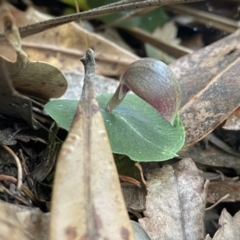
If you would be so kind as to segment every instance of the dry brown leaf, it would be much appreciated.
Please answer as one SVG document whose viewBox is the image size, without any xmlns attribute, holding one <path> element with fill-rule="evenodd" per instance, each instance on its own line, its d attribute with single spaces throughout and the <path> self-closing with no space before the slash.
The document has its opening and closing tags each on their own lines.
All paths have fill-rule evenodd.
<svg viewBox="0 0 240 240">
<path fill-rule="evenodd" d="M 17 217 L 17 215 L 15 211 L 13 211 L 7 207 L 6 207 L 4 202 L 0 202 L 0 226 L 1 224 L 0 239 L 3 240 L 9 240 L 9 236 L 11 236 L 11 239 L 16 240 L 24 240 L 31 239 L 24 231 Z M 13 230 L 14 228 L 14 232 Z"/>
<path fill-rule="evenodd" d="M 161 28 L 156 28 L 153 33 L 152 35 L 157 38 L 162 40 L 162 41 L 170 44 L 170 43 L 174 45 L 179 45 L 181 41 L 181 40 L 177 38 L 177 32 L 178 30 L 176 25 L 173 21 L 169 21 Z"/>
<path fill-rule="evenodd" d="M 7 63 L 0 55 L 0 71 L 1 75 L 0 82 L 0 98 L 1 102 L 0 109 L 0 113 L 25 120 L 31 127 L 36 128 L 37 128 L 38 125 L 37 125 L 32 117 L 32 104 L 31 100 L 27 97 L 20 94 L 15 90 L 11 80 L 9 71 L 7 71 Z M 13 25 L 11 15 L 5 14 L 6 19 L 5 26 L 7 29 L 7 34 L 10 38 L 17 39 L 18 37 L 17 31 L 14 32 L 12 28 L 14 28 L 14 23 Z M 18 41 L 16 39 L 16 45 L 18 45 Z M 15 47 L 19 49 L 19 46 Z"/>
<path fill-rule="evenodd" d="M 217 76 L 209 83 L 207 87 L 194 96 L 185 106 L 181 108 L 180 113 L 181 119 L 184 123 L 186 134 L 186 144 L 192 144 L 201 139 L 212 131 L 218 126 L 239 106 L 240 102 L 240 97 L 238 89 L 240 88 L 240 83 L 239 79 L 240 71 L 240 58 L 239 58 L 228 66 L 227 69 Z"/>
<path fill-rule="evenodd" d="M 70 15 L 53 18 L 48 21 L 44 21 L 40 23 L 31 24 L 20 28 L 21 36 L 23 37 L 42 32 L 42 31 L 56 27 L 71 22 L 78 20 L 95 19 L 99 17 L 119 12 L 128 11 L 137 9 L 141 9 L 152 7 L 157 7 L 167 4 L 165 3 L 170 3 L 168 0 L 166 2 L 151 0 L 146 1 L 138 0 L 123 0 L 116 3 L 109 4 L 93 9 L 74 14 L 70 14 Z M 185 2 L 182 0 L 172 0 L 170 4 Z M 203 1 L 205 0 L 189 0 L 186 2 Z M 0 38 L 4 38 L 4 34 L 0 33 Z"/>
<path fill-rule="evenodd" d="M 162 41 L 164 43 L 169 45 L 169 47 L 173 46 L 174 50 L 175 50 L 175 46 L 173 45 L 179 45 L 181 40 L 177 38 L 177 32 L 178 30 L 176 25 L 175 25 L 173 21 L 168 21 L 161 29 L 160 27 L 156 28 L 152 34 L 152 37 L 156 39 L 158 39 L 158 41 Z M 169 64 L 175 59 L 164 52 L 164 48 L 157 48 L 150 44 L 146 43 L 145 46 L 146 52 L 148 57 L 154 58 L 162 61 L 166 63 L 167 64 Z M 174 51 L 175 52 L 176 54 L 176 51 Z"/>
<path fill-rule="evenodd" d="M 90 32 L 84 29 L 75 23 L 69 23 L 69 24 L 39 33 L 25 38 L 22 42 L 23 49 L 29 57 L 37 61 L 45 61 L 63 71 L 78 71 L 83 72 L 83 67 L 79 64 L 79 60 L 84 54 L 85 50 L 89 47 L 95 49 L 95 58 L 97 63 L 96 73 L 104 75 L 120 75 L 123 70 L 132 62 L 140 59 L 135 55 L 102 37 L 96 34 Z M 46 20 L 50 18 L 49 16 L 45 15 L 30 7 L 26 12 L 22 12 L 9 5 L 8 5 L 12 13 L 16 20 L 17 25 L 21 26 Z M 5 44 L 0 44 L 0 52 L 6 57 L 14 61 L 15 57 Z"/>
<path fill-rule="evenodd" d="M 1 225 L 0 238 L 2 240 L 32 240 L 36 239 L 41 240 L 46 240 L 48 237 L 49 214 L 43 214 L 38 208 L 34 209 L 15 205 L 0 201 L 0 227 Z"/>
<path fill-rule="evenodd" d="M 142 212 L 144 209 L 145 211 L 146 197 L 146 189 L 143 187 L 139 187 L 132 183 L 126 182 L 122 182 L 121 185 L 122 190 L 125 202 L 126 205 L 128 210 L 134 210 L 132 211 Z"/>
<path fill-rule="evenodd" d="M 198 145 L 194 145 L 183 149 L 177 154 L 182 158 L 184 158 L 191 157 L 195 162 L 208 167 L 217 168 L 221 167 L 234 169 L 238 172 L 240 172 L 240 164 L 239 157 L 235 156 L 223 151 L 220 149 L 214 146 L 210 146 L 205 149 Z"/>
<path fill-rule="evenodd" d="M 97 29 L 97 32 L 95 32 L 106 39 L 111 40 L 109 41 L 113 42 L 124 49 L 130 52 L 134 52 L 134 49 L 129 46 L 128 44 L 120 34 L 118 30 L 119 29 L 113 28 L 107 28 L 103 30 L 101 30 Z"/>
<path fill-rule="evenodd" d="M 226 209 L 223 209 L 219 221 L 220 228 L 219 229 L 215 234 L 213 238 L 211 238 L 208 234 L 205 239 L 206 240 L 239 240 L 240 232 L 240 211 L 237 212 L 233 217 L 228 213 Z"/>
<path fill-rule="evenodd" d="M 97 101 L 94 97 L 93 88 L 94 73 L 93 58 L 91 51 L 87 51 L 85 61 L 89 61 L 85 64 L 86 72 L 82 96 L 69 134 L 63 145 L 58 159 L 53 190 L 50 232 L 50 239 L 87 239 L 91 240 L 96 239 L 112 239 L 117 240 L 130 239 L 134 239 L 133 233 L 124 202 L 116 169 L 107 135 Z"/>
<path fill-rule="evenodd" d="M 205 45 L 203 41 L 203 34 L 199 33 L 198 33 L 188 38 L 183 40 L 181 43 L 183 46 L 191 49 L 195 51 L 203 48 Z"/>
<path fill-rule="evenodd" d="M 192 144 L 200 140 L 212 131 L 228 117 L 240 104 L 240 97 L 238 89 L 240 88 L 240 81 L 238 80 L 240 73 L 240 44 L 239 40 L 240 34 L 240 29 L 238 31 L 219 41 L 202 49 L 180 59 L 171 64 L 171 68 L 178 77 L 183 93 L 182 107 L 180 111 L 180 115 L 186 130 L 186 144 Z"/>
<path fill-rule="evenodd" d="M 231 114 L 227 119 L 225 123 L 222 127 L 223 128 L 227 130 L 236 130 L 234 131 L 240 130 L 240 108 L 239 108 Z"/>
<path fill-rule="evenodd" d="M 208 192 L 207 201 L 210 203 L 215 203 L 221 199 L 221 202 L 233 202 L 240 201 L 240 183 L 239 181 L 233 182 L 235 181 L 219 181 L 217 182 L 210 182 L 208 188 Z M 228 194 L 230 195 L 226 198 L 222 199 L 222 198 L 227 195 Z"/>
<path fill-rule="evenodd" d="M 60 98 L 79 100 L 81 96 L 83 84 L 84 76 L 82 73 L 65 72 L 64 74 L 67 79 L 68 83 L 68 88 L 64 95 Z M 96 83 L 95 90 L 97 96 L 107 93 L 113 93 L 116 89 L 117 88 L 119 83 L 114 79 L 98 75 L 97 74 L 95 79 Z"/>
<path fill-rule="evenodd" d="M 66 91 L 67 87 L 67 82 L 63 74 L 58 69 L 54 67 L 49 64 L 42 62 L 35 62 L 30 60 L 26 54 L 22 49 L 20 36 L 11 14 L 4 6 L 1 6 L 1 17 L 0 21 L 2 22 L 4 27 L 5 35 L 9 43 L 17 54 L 17 60 L 13 62 L 5 58 L 0 55 L 0 60 L 4 65 L 9 76 L 15 88 L 22 93 L 39 98 L 46 100 L 59 97 Z"/>
<path fill-rule="evenodd" d="M 1 103 L 0 108 L 0 113 L 3 114 L 21 119 L 25 120 L 30 126 L 34 128 L 38 128 L 38 124 L 36 123 L 32 117 L 32 103 L 30 99 L 29 98 L 18 93 L 14 88 L 4 65 L 0 59 L 0 70 L 1 74 L 0 83 L 0 99 Z"/>
<path fill-rule="evenodd" d="M 192 52 L 191 50 L 182 46 L 173 44 L 160 40 L 156 37 L 153 36 L 148 32 L 139 28 L 130 28 L 132 29 L 128 29 L 128 32 L 132 34 L 133 36 L 146 43 L 148 43 L 158 48 L 159 48 L 168 54 L 174 57 L 178 58 Z"/>
<path fill-rule="evenodd" d="M 204 235 L 204 221 L 203 221 L 205 209 L 205 202 L 207 186 L 203 179 L 202 174 L 196 167 L 194 163 L 191 159 L 183 159 L 179 163 L 172 165 L 165 165 L 163 168 L 154 170 L 147 178 L 147 187 L 148 193 L 147 197 L 146 210 L 144 213 L 145 217 L 139 220 L 140 224 L 146 231 L 148 233 L 152 240 L 172 240 L 179 239 L 177 240 L 186 239 L 203 239 Z"/>
<path fill-rule="evenodd" d="M 48 101 L 51 98 L 57 98 L 63 95 L 67 88 L 67 82 L 64 76 L 58 69 L 54 67 L 49 64 L 42 62 L 38 62 L 28 61 L 26 65 L 21 70 L 17 68 L 18 65 L 21 61 L 12 62 L 5 59 L 0 56 L 0 61 L 4 61 L 6 69 L 10 76 L 9 76 L 12 81 L 14 86 L 19 92 L 32 97 Z"/>
</svg>

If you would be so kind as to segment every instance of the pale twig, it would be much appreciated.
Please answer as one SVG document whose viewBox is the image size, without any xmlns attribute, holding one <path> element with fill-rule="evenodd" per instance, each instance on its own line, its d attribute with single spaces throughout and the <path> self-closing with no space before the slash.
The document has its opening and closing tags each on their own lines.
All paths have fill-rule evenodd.
<svg viewBox="0 0 240 240">
<path fill-rule="evenodd" d="M 15 177 L 3 174 L 0 174 L 0 181 L 7 181 L 14 184 L 17 184 L 17 179 Z"/>
<path fill-rule="evenodd" d="M 207 211 L 208 211 L 212 209 L 224 200 L 228 198 L 230 195 L 231 194 L 227 194 L 221 198 L 215 203 L 209 207 L 204 210 Z"/>
<path fill-rule="evenodd" d="M 119 174 L 119 178 L 121 181 L 131 183 L 139 187 L 141 187 L 141 183 L 137 180 L 131 177 L 120 175 Z"/>
<path fill-rule="evenodd" d="M 6 193 L 14 198 L 23 204 L 27 206 L 31 206 L 29 205 L 31 204 L 24 199 L 19 196 L 17 196 L 6 188 L 0 183 L 0 186 L 1 190 L 5 191 Z"/>
<path fill-rule="evenodd" d="M 23 170 L 25 175 L 28 175 L 29 173 L 29 171 L 28 166 L 27 166 L 25 157 L 24 157 L 22 149 L 19 149 L 19 155 L 22 161 Z M 32 188 L 34 183 L 33 184 L 33 180 L 29 177 L 26 178 L 26 179 L 28 183 L 28 185 L 31 189 Z"/>
<path fill-rule="evenodd" d="M 14 159 L 15 160 L 18 172 L 18 175 L 17 180 L 18 178 L 17 185 L 17 189 L 20 190 L 22 186 L 23 175 L 22 171 L 22 167 L 19 159 L 15 153 L 7 146 L 6 145 L 2 145 L 2 146 Z"/>
<path fill-rule="evenodd" d="M 144 178 L 142 166 L 138 163 L 135 163 L 135 165 L 138 169 L 140 173 L 141 179 L 144 185 L 146 186 L 146 182 Z"/>
</svg>

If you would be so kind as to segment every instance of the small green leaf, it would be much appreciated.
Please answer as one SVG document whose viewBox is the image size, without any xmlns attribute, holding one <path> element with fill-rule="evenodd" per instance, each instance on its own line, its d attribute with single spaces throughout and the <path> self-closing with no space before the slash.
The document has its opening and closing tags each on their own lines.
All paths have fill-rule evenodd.
<svg viewBox="0 0 240 240">
<path fill-rule="evenodd" d="M 176 156 L 178 152 L 184 144 L 185 134 L 183 125 L 178 116 L 173 125 L 163 119 L 155 109 L 137 96 L 132 94 L 127 95 L 124 101 L 112 112 L 106 112 L 105 107 L 112 94 L 106 94 L 98 97 L 99 103 L 113 152 L 129 156 L 132 160 L 139 161 L 161 161 L 170 159 Z M 69 131 L 71 123 L 77 107 L 78 102 L 73 100 L 55 100 L 46 104 L 45 109 L 48 114 L 62 127 Z"/>
<path fill-rule="evenodd" d="M 105 107 L 111 95 L 108 94 L 98 97 L 99 102 L 112 149 L 113 153 L 123 154 L 129 156 L 132 160 L 141 161 L 161 161 L 170 159 L 176 156 L 178 152 L 184 144 L 185 136 L 184 128 L 178 116 L 173 126 L 169 122 L 164 120 L 160 115 L 157 110 L 135 95 L 131 94 L 127 95 L 124 101 L 112 112 L 106 112 Z"/>
<path fill-rule="evenodd" d="M 69 131 L 78 105 L 78 101 L 76 100 L 62 99 L 58 99 L 60 100 L 53 100 L 47 103 L 44 107 L 44 109 L 62 128 L 68 131 Z"/>
</svg>

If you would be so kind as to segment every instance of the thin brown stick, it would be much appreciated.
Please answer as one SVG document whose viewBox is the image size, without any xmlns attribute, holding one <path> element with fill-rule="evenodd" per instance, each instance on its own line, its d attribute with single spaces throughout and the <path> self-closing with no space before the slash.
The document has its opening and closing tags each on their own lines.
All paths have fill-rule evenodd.
<svg viewBox="0 0 240 240">
<path fill-rule="evenodd" d="M 15 177 L 3 174 L 0 174 L 0 181 L 7 181 L 13 183 L 13 184 L 17 184 L 17 179 Z"/>
<path fill-rule="evenodd" d="M 184 55 L 192 53 L 192 50 L 191 50 L 180 45 L 175 45 L 169 42 L 166 42 L 156 37 L 152 36 L 152 34 L 142 29 L 138 28 L 130 28 L 132 29 L 128 29 L 127 31 L 136 38 L 146 43 L 148 43 L 162 50 L 173 57 L 178 58 L 184 56 Z"/>
<path fill-rule="evenodd" d="M 27 196 L 37 205 L 39 206 L 40 204 L 39 200 L 38 200 L 28 187 L 25 186 L 23 189 L 23 191 L 25 194 Z"/>
<path fill-rule="evenodd" d="M 146 186 L 146 181 L 144 177 L 142 166 L 141 167 L 140 163 L 135 163 L 135 165 L 138 169 L 140 173 L 141 179 L 144 185 Z"/>
<path fill-rule="evenodd" d="M 26 176 L 27 174 L 28 176 L 29 172 L 28 166 L 27 166 L 25 157 L 24 157 L 22 149 L 19 149 L 19 155 L 22 161 L 23 171 Z M 26 178 L 29 188 L 32 188 L 33 186 L 33 181 L 29 176 L 27 177 Z"/>
<path fill-rule="evenodd" d="M 93 19 L 97 17 L 103 16 L 119 12 L 139 9 L 144 8 L 159 6 L 162 6 L 168 4 L 178 4 L 180 3 L 204 1 L 205 0 L 190 0 L 186 1 L 180 0 L 146 0 L 144 1 L 140 0 L 138 1 L 115 6 L 106 6 L 83 12 L 69 15 L 55 18 L 22 27 L 19 28 L 20 33 L 21 37 L 24 37 L 41 32 L 45 30 L 71 22 L 77 20 L 82 19 Z M 4 34 L 0 34 L 0 39 L 4 37 Z"/>
<path fill-rule="evenodd" d="M 224 200 L 228 198 L 230 195 L 231 194 L 227 194 L 221 198 L 215 203 L 209 207 L 204 210 L 207 211 L 208 211 L 212 209 Z"/>
<path fill-rule="evenodd" d="M 131 183 L 139 187 L 141 187 L 141 183 L 137 180 L 131 177 L 127 176 L 119 175 L 119 178 L 121 181 Z"/>
<path fill-rule="evenodd" d="M 17 166 L 18 174 L 17 181 L 18 179 L 17 185 L 17 189 L 20 190 L 22 186 L 23 175 L 22 171 L 22 167 L 19 159 L 15 153 L 7 146 L 6 145 L 2 145 L 3 148 L 13 157 L 15 161 Z"/>
<path fill-rule="evenodd" d="M 7 194 L 11 196 L 23 204 L 27 206 L 31 206 L 29 205 L 31 204 L 24 199 L 19 196 L 18 196 L 10 191 L 6 188 L 0 183 L 0 189 L 1 187 L 3 191 L 4 190 Z"/>
</svg>

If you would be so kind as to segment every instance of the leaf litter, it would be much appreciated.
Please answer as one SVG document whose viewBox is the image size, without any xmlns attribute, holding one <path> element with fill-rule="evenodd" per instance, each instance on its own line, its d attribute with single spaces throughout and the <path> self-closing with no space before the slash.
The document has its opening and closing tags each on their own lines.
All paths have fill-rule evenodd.
<svg viewBox="0 0 240 240">
<path fill-rule="evenodd" d="M 97 64 L 96 73 L 107 76 L 119 75 L 128 64 L 139 59 L 136 55 L 124 49 L 102 37 L 83 28 L 75 23 L 69 23 L 69 24 L 27 37 L 22 40 L 23 48 L 30 58 L 33 58 L 37 61 L 45 61 L 63 71 L 68 71 L 81 73 L 85 72 L 83 68 L 79 63 L 79 59 L 84 55 L 84 51 L 90 47 L 95 49 L 95 57 Z M 7 5 L 11 11 L 16 20 L 16 24 L 25 25 L 46 20 L 50 18 L 50 17 L 37 11 L 37 10 L 31 7 L 28 8 L 27 12 L 23 12 L 18 10 L 12 6 Z M 0 49 L 3 55 L 12 60 L 15 58 L 15 54 L 9 51 L 9 47 L 5 44 L 1 44 Z"/>
<path fill-rule="evenodd" d="M 222 213 L 220 220 L 219 218 L 219 223 L 220 227 L 218 231 L 214 236 L 215 237 L 211 238 L 207 235 L 206 239 L 235 239 L 235 236 L 239 236 L 238 230 L 239 224 L 238 218 L 239 214 L 238 213 L 233 217 L 226 211 L 228 210 L 223 210 Z M 196 178 L 201 180 L 202 186 L 206 186 L 204 184 L 204 180 L 197 174 L 196 173 L 193 181 L 189 181 L 189 180 L 185 175 L 184 177 L 184 173 L 188 172 L 188 169 L 194 168 L 194 164 L 192 164 L 191 160 L 185 160 L 187 159 L 180 161 L 178 164 L 165 166 L 159 170 L 160 172 L 164 170 L 166 171 L 162 172 L 163 177 L 161 176 L 157 178 L 160 179 L 158 178 L 162 179 L 168 172 L 168 174 L 174 172 L 176 176 L 180 176 L 181 179 L 181 167 L 179 173 L 178 171 L 179 169 L 175 166 L 183 164 L 185 171 L 182 171 L 183 175 L 182 179 L 188 179 L 187 184 L 189 192 L 192 188 L 188 186 L 193 186 L 196 181 L 195 177 Z M 18 227 L 15 228 L 18 229 L 17 236 L 11 235 L 12 239 L 31 239 L 31 235 L 27 229 L 25 232 L 25 228 L 20 224 L 24 222 L 23 221 L 22 219 L 16 216 L 16 212 L 15 214 L 16 209 L 11 209 L 11 206 L 7 211 L 7 213 L 2 215 L 1 216 L 3 220 L 7 219 Z M 192 229 L 192 230 L 197 232 L 199 234 L 194 235 L 192 239 L 196 239 L 196 236 L 201 236 L 201 240 L 204 233 L 204 226 L 201 230 L 201 227 L 195 229 L 195 228 L 185 228 L 185 224 L 180 221 L 180 223 L 182 227 L 180 231 L 180 234 L 191 234 L 191 231 L 190 231 L 186 233 L 185 232 L 184 230 L 188 229 L 186 230 Z M 151 180 L 150 182 L 151 177 L 154 178 L 154 174 L 152 175 L 146 171 L 149 180 L 147 180 L 148 186 L 148 193 L 147 197 L 151 199 Z M 155 235 L 159 230 L 159 228 L 158 227 L 157 231 L 150 232 L 152 231 L 146 228 L 145 227 L 145 232 L 146 230 L 153 240 Z M 181 188 L 177 188 L 174 193 L 180 194 L 178 195 L 183 197 L 184 200 L 185 193 Z M 70 234 L 67 236 L 75 236 L 76 232 L 71 228 L 66 228 L 66 233 Z M 202 201 L 201 204 L 202 209 L 200 212 L 199 208 L 200 213 L 197 217 L 202 219 L 202 217 L 204 214 L 204 201 Z M 153 212 L 154 213 L 150 216 L 145 215 L 144 219 L 143 217 L 143 222 L 146 221 L 146 218 L 150 218 L 148 220 L 155 217 L 158 213 L 159 212 Z M 178 213 L 177 217 L 178 215 L 179 217 L 179 210 L 183 211 L 181 212 L 184 216 L 184 208 L 185 206 L 187 210 L 187 207 L 183 204 L 184 207 L 180 208 L 174 213 Z M 1 187 L 1 193 L 7 194 L 7 190 L 2 184 Z M 140 236 L 141 236 L 140 239 L 148 239 L 147 235 L 145 234 L 143 229 L 143 232 Z M 164 196 L 165 190 L 167 194 L 167 190 L 163 188 L 161 188 L 159 192 L 163 194 Z M 225 168 L 227 163 L 222 162 L 218 163 L 218 164 Z M 237 156 L 232 164 L 234 168 L 237 164 Z M 12 197 L 14 197 L 15 190 L 11 187 L 10 189 L 11 191 Z M 144 215 L 145 214 L 149 211 L 151 206 L 149 208 L 147 203 Z M 169 211 L 170 215 L 169 213 L 166 217 L 167 220 L 169 217 L 172 213 L 174 217 L 173 211 Z M 237 52 L 232 52 L 234 53 L 230 53 L 230 58 L 233 57 L 234 59 L 234 54 L 237 54 Z M 5 203 L 1 202 L 2 203 L 4 207 L 1 212 L 4 213 L 6 205 Z M 38 228 L 37 231 L 42 234 L 44 231 L 40 228 Z M 194 211 L 192 211 L 193 207 L 189 209 L 189 213 L 194 214 Z M 136 232 L 141 232 L 142 230 L 141 230 L 138 225 Z M 44 217 L 41 213 L 40 217 L 41 221 L 45 218 Z M 16 201 L 21 201 L 21 195 L 20 198 L 15 198 Z M 226 153 L 226 158 L 233 157 Z M 168 177 L 168 178 L 172 179 L 172 178 L 176 181 L 180 181 L 175 178 Z M 195 158 L 199 160 L 199 155 L 198 157 L 196 153 Z M 226 185 L 230 185 L 235 183 L 234 182 L 232 183 L 226 183 Z M 156 220 L 152 226 L 153 228 L 156 223 L 158 222 Z M 167 171 L 165 170 L 171 167 L 171 171 Z M 227 186 L 226 188 L 226 192 L 230 192 Z M 206 189 L 202 187 L 201 191 L 206 191 Z M 33 223 L 31 226 L 37 226 L 39 225 Z M 156 239 L 159 239 L 160 233 L 161 235 L 161 231 L 160 232 Z M 48 226 L 48 222 L 42 225 L 47 226 Z M 10 229 L 6 227 L 8 230 L 7 234 L 9 234 Z M 190 171 L 190 175 L 194 173 L 194 171 Z M 33 213 L 33 214 L 36 218 L 37 213 Z M 188 206 L 190 207 L 193 203 L 194 205 L 194 201 Z M 226 61 L 230 60 L 226 56 Z M 34 204 L 39 205 L 39 201 Z M 46 235 L 42 238 L 42 239 L 46 239 Z M 168 201 L 168 202 L 171 201 L 170 198 L 169 196 Z M 171 223 L 166 226 L 172 226 Z M 12 183 L 16 180 L 12 179 Z M 219 186 L 223 186 L 219 182 Z M 172 235 L 168 235 L 171 237 L 168 239 L 171 239 Z M 217 200 L 218 199 L 214 199 L 214 201 L 216 202 Z M 8 235 L 5 235 L 7 240 Z M 198 198 L 197 198 L 193 200 L 199 200 Z M 177 232 L 171 231 L 175 234 Z M 155 200 L 160 197 L 155 197 L 157 198 L 153 200 Z M 236 197 L 233 201 L 237 200 Z M 198 226 L 197 225 L 196 223 L 194 227 Z M 27 179 L 30 179 L 29 175 Z M 162 182 L 163 183 L 167 185 L 167 183 Z M 30 210 L 26 210 L 27 213 Z M 192 220 L 192 217 L 188 219 Z M 191 224 L 191 221 L 189 221 L 189 224 Z M 34 235 L 37 236 L 36 232 Z M 31 223 L 28 224 L 29 227 Z M 162 228 L 162 224 L 160 228 L 161 229 Z M 216 150 L 219 152 L 219 149 Z M 158 183 L 161 183 L 159 180 Z M 185 239 L 183 238 L 178 238 L 181 239 Z M 45 134 L 45 136 L 47 135 L 49 134 Z M 29 156 L 31 155 L 29 152 Z M 219 154 L 220 158 L 221 154 Z M 185 162 L 185 164 L 181 163 Z M 199 171 L 197 171 L 200 175 Z M 158 203 L 156 206 L 158 207 Z M 201 221 L 201 225 L 202 227 L 202 223 Z M 186 164 L 187 161 L 188 164 Z M 167 203 L 166 206 L 168 206 Z M 173 227 L 175 227 L 174 224 Z M 230 38 L 231 40 L 231 35 Z M 234 110 L 233 108 L 232 111 Z M 190 155 L 185 155 L 188 156 Z M 206 159 L 208 158 L 207 156 Z M 229 166 L 231 169 L 230 165 Z M 13 217 L 8 217 L 11 216 Z M 141 219 L 140 222 L 141 224 Z M 41 239 L 40 237 L 38 238 Z M 197 206 L 196 209 L 197 210 Z"/>
<path fill-rule="evenodd" d="M 203 239 L 204 235 L 204 217 L 205 201 L 207 190 L 207 183 L 205 183 L 200 171 L 196 167 L 194 163 L 191 159 L 184 159 L 172 166 L 166 164 L 160 169 L 155 169 L 147 178 L 147 187 L 148 193 L 146 203 L 146 209 L 144 212 L 144 218 L 139 220 L 141 226 L 143 226 L 150 236 L 152 240 L 159 239 Z"/>
</svg>

